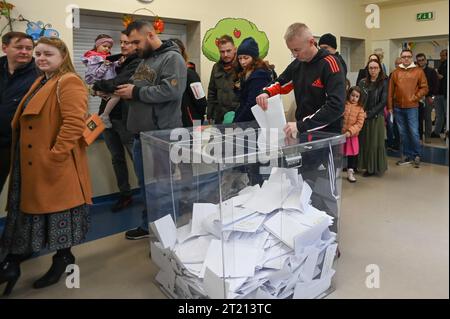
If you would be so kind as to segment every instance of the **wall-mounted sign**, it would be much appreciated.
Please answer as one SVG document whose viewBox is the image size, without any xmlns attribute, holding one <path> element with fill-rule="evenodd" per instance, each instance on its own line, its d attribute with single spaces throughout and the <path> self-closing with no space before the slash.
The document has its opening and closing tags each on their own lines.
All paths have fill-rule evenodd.
<svg viewBox="0 0 450 319">
<path fill-rule="evenodd" d="M 416 20 L 419 21 L 427 21 L 434 20 L 434 12 L 423 12 L 421 13 L 417 13 L 416 16 Z"/>
</svg>

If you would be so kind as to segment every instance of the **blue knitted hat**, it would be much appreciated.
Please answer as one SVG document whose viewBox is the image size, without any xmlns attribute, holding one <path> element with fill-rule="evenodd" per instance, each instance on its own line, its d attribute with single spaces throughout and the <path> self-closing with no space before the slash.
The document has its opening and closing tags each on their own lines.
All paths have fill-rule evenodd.
<svg viewBox="0 0 450 319">
<path fill-rule="evenodd" d="M 239 46 L 237 51 L 237 55 L 248 55 L 254 58 L 260 57 L 259 56 L 259 47 L 256 41 L 251 37 L 244 39 L 240 45 Z"/>
</svg>

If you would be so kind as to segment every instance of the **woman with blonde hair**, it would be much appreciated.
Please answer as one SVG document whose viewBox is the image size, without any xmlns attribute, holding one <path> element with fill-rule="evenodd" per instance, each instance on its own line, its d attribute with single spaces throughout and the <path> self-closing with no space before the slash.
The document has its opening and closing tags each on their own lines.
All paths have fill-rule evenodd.
<svg viewBox="0 0 450 319">
<path fill-rule="evenodd" d="M 10 294 L 20 275 L 20 263 L 32 254 L 45 249 L 58 252 L 53 256 L 53 262 L 47 273 L 32 284 L 35 289 L 41 288 L 57 283 L 69 264 L 75 264 L 75 258 L 71 252 L 71 247 L 84 241 L 90 222 L 88 207 L 91 202 L 91 189 L 86 150 L 86 146 L 82 138 L 87 110 L 88 93 L 81 79 L 76 73 L 67 47 L 63 41 L 57 38 L 41 38 L 35 47 L 36 64 L 42 75 L 34 83 L 19 105 L 12 122 L 13 139 L 12 148 L 13 154 L 8 195 L 6 224 L 0 242 L 0 284 L 7 283 L 4 295 Z"/>
</svg>

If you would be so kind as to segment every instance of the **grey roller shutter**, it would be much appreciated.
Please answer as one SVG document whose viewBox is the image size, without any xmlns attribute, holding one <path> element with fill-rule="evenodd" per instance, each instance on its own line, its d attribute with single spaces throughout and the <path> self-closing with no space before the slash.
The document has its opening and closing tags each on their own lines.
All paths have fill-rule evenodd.
<svg viewBox="0 0 450 319">
<path fill-rule="evenodd" d="M 81 11 L 80 18 L 80 29 L 73 29 L 73 59 L 75 68 L 78 74 L 84 79 L 86 68 L 81 61 L 83 54 L 87 51 L 92 49 L 94 45 L 95 39 L 99 34 L 107 34 L 111 36 L 115 43 L 112 49 L 112 54 L 120 53 L 120 35 L 123 28 L 121 17 L 121 15 L 104 13 L 103 12 L 93 13 L 90 10 L 88 14 Z M 186 25 L 170 23 L 165 23 L 165 32 L 159 36 L 163 40 L 171 38 L 178 38 L 186 44 Z M 89 113 L 97 113 L 101 102 L 101 98 L 89 96 Z"/>
</svg>

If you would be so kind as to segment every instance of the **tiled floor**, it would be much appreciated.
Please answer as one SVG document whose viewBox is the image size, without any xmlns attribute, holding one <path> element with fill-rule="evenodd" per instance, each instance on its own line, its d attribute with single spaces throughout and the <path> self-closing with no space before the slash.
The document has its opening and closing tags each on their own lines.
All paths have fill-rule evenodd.
<svg viewBox="0 0 450 319">
<path fill-rule="evenodd" d="M 358 177 L 358 182 L 352 185 L 343 179 L 343 192 L 340 240 L 341 257 L 338 261 L 335 282 L 336 291 L 327 298 L 449 298 L 449 167 L 429 164 L 424 164 L 419 170 L 412 167 L 396 167 L 392 158 L 388 172 L 382 177 Z M 133 241 L 125 240 L 123 232 L 115 235 L 96 240 L 74 248 L 81 274 L 81 289 L 67 289 L 63 279 L 56 285 L 40 290 L 31 289 L 32 282 L 47 270 L 51 262 L 51 254 L 27 261 L 22 266 L 22 276 L 10 298 L 166 298 L 153 282 L 157 270 L 148 257 L 149 247 L 147 240 Z M 129 226 L 134 226 L 139 219 L 139 205 L 132 211 L 113 216 L 105 210 L 103 218 L 94 218 L 93 223 L 108 222 L 108 218 L 117 225 L 116 230 L 120 231 Z M 380 268 L 380 289 L 368 289 L 365 284 L 367 276 L 366 265 L 375 264 Z"/>
</svg>

